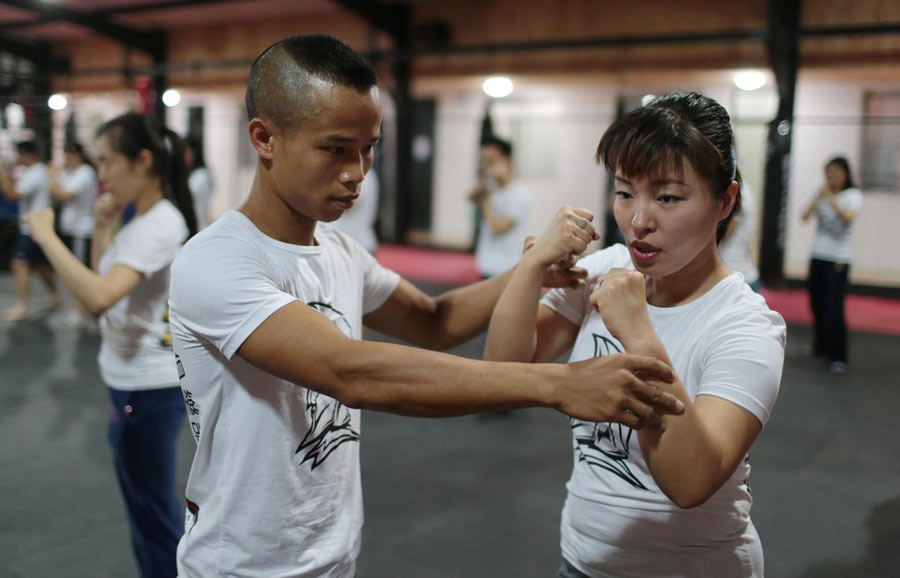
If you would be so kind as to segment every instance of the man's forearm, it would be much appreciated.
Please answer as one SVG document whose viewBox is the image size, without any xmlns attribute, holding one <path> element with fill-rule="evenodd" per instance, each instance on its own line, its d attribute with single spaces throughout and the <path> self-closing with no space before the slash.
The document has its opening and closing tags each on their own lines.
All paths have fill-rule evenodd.
<svg viewBox="0 0 900 578">
<path fill-rule="evenodd" d="M 424 417 L 448 417 L 488 411 L 506 410 L 527 407 L 556 407 L 554 383 L 560 382 L 560 375 L 566 368 L 562 366 L 497 363 L 488 364 L 450 355 L 383 343 L 359 342 L 349 363 L 343 363 L 335 377 L 342 384 L 340 397 L 350 406 Z"/>
</svg>

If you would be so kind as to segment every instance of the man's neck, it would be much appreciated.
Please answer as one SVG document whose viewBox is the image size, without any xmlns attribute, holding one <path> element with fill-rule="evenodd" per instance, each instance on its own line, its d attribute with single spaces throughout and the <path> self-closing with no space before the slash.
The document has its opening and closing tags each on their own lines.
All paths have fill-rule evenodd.
<svg viewBox="0 0 900 578">
<path fill-rule="evenodd" d="M 303 246 L 312 246 L 316 244 L 315 237 L 316 221 L 301 215 L 286 203 L 268 186 L 263 181 L 262 176 L 257 171 L 248 199 L 237 209 L 242 213 L 264 234 L 280 242 Z"/>
</svg>

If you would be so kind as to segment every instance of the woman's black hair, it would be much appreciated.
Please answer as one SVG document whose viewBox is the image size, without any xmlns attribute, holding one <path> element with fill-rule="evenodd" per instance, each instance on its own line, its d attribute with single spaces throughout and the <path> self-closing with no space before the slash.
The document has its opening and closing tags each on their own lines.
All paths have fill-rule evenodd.
<svg viewBox="0 0 900 578">
<path fill-rule="evenodd" d="M 842 156 L 838 156 L 833 158 L 826 163 L 826 168 L 829 166 L 836 166 L 842 169 L 846 176 L 846 181 L 844 190 L 854 187 L 854 183 L 848 160 Z"/>
<path fill-rule="evenodd" d="M 153 119 L 145 115 L 131 112 L 124 114 L 105 123 L 97 130 L 97 137 L 108 135 L 111 144 L 114 149 L 132 161 L 137 159 L 143 149 L 150 152 L 153 160 L 151 173 L 159 178 L 165 197 L 172 201 L 183 215 L 191 236 L 197 232 L 197 222 L 192 199 L 188 184 L 183 141 L 175 132 L 161 125 Z"/>
<path fill-rule="evenodd" d="M 203 145 L 201 139 L 195 136 L 191 136 L 185 139 L 185 146 L 192 151 L 193 157 L 193 166 L 189 168 L 191 170 L 199 168 L 206 168 L 205 158 L 203 150 Z"/>
<path fill-rule="evenodd" d="M 77 155 L 81 158 L 83 163 L 87 164 L 93 167 L 94 166 L 92 160 L 87 153 L 83 145 L 76 141 L 66 141 L 63 147 L 64 153 Z"/>
<path fill-rule="evenodd" d="M 625 175 L 652 175 L 669 169 L 680 170 L 683 160 L 688 160 L 700 176 L 710 183 L 717 198 L 721 198 L 733 181 L 738 181 L 738 190 L 732 212 L 717 225 L 717 242 L 721 241 L 733 216 L 741 210 L 741 177 L 736 165 L 734 135 L 727 111 L 713 99 L 694 92 L 667 94 L 655 99 L 647 105 L 631 111 L 613 123 L 604 133 L 597 149 L 596 158 L 610 173 L 620 169 Z"/>
</svg>

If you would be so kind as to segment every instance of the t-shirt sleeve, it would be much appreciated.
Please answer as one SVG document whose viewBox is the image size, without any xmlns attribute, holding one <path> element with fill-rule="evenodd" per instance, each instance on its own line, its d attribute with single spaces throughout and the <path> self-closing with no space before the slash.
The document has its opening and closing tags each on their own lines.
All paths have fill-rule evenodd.
<svg viewBox="0 0 900 578">
<path fill-rule="evenodd" d="M 33 169 L 24 172 L 19 180 L 16 184 L 16 191 L 23 197 L 28 198 L 32 197 L 43 188 L 47 186 L 46 177 L 46 172 Z"/>
<path fill-rule="evenodd" d="M 624 249 L 618 246 L 614 246 L 587 255 L 578 260 L 577 266 L 583 268 L 587 271 L 587 277 L 585 285 L 580 289 L 558 288 L 550 290 L 541 298 L 540 303 L 561 315 L 576 325 L 581 326 L 583 320 L 589 312 L 590 304 L 589 300 L 590 292 L 590 286 L 602 275 L 606 273 L 612 268 L 624 266 L 628 258 L 627 254 L 623 253 Z"/>
<path fill-rule="evenodd" d="M 499 213 L 512 219 L 518 223 L 524 222 L 528 219 L 530 207 L 530 197 L 528 191 L 525 187 L 518 185 L 514 185 L 505 198 Z"/>
<path fill-rule="evenodd" d="M 707 335 L 708 345 L 697 395 L 713 395 L 727 400 L 749 411 L 765 426 L 773 409 L 779 390 L 783 366 L 786 331 L 785 323 L 779 314 L 771 311 L 759 311 L 744 315 L 731 316 Z"/>
<path fill-rule="evenodd" d="M 586 289 L 555 288 L 547 292 L 540 300 L 540 305 L 546 306 L 556 313 L 564 317 L 575 325 L 580 326 L 586 314 L 586 306 L 588 303 L 588 297 L 585 293 Z"/>
<path fill-rule="evenodd" d="M 89 167 L 82 167 L 70 174 L 63 186 L 69 192 L 74 194 L 80 198 L 93 193 L 96 187 L 94 175 Z"/>
<path fill-rule="evenodd" d="M 397 287 L 400 278 L 398 274 L 380 265 L 373 256 L 360 246 L 354 243 L 355 256 L 361 264 L 363 272 L 363 315 L 367 314 L 379 308 L 391 295 Z"/>
<path fill-rule="evenodd" d="M 863 201 L 863 193 L 858 189 L 853 188 L 847 191 L 845 195 L 843 195 L 839 202 L 839 205 L 842 209 L 847 210 L 857 211 L 862 207 Z"/>
<path fill-rule="evenodd" d="M 175 215 L 168 211 L 157 213 L 151 218 L 141 219 L 133 222 L 133 226 L 123 228 L 116 239 L 116 255 L 110 265 L 124 265 L 148 276 L 171 264 L 189 233 L 180 214 L 176 211 Z"/>
<path fill-rule="evenodd" d="M 173 331 L 184 330 L 210 343 L 229 359 L 233 358 L 244 341 L 271 315 L 297 299 L 276 286 L 263 255 L 250 253 L 239 241 L 215 239 L 198 246 L 188 245 L 172 266 L 169 305 Z M 223 262 L 223 255 L 228 255 L 227 264 Z"/>
</svg>

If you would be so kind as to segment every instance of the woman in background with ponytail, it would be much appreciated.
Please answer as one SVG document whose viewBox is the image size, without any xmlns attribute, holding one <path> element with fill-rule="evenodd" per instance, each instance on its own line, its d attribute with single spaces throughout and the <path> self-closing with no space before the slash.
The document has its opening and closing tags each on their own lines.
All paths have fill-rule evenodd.
<svg viewBox="0 0 900 578">
<path fill-rule="evenodd" d="M 80 262 L 54 232 L 54 214 L 49 208 L 22 217 L 32 228 L 32 235 L 60 276 L 84 308 L 101 318 L 100 374 L 109 391 L 112 408 L 108 434 L 119 484 L 126 504 L 134 552 L 143 578 L 176 576 L 175 551 L 183 529 L 181 506 L 175 491 L 177 441 L 185 410 L 168 331 L 167 306 L 170 264 L 186 239 L 196 231 L 196 221 L 185 168 L 183 145 L 178 136 L 141 114 L 129 113 L 111 120 L 99 128 L 95 151 L 99 177 L 106 191 L 96 202 L 91 269 Z M 136 216 L 120 229 L 122 211 L 130 202 L 136 206 Z"/>
</svg>

